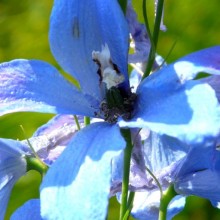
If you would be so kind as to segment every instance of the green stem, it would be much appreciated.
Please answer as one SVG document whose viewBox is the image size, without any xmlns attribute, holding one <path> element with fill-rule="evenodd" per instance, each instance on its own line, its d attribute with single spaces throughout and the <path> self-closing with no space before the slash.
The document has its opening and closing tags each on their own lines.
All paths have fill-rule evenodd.
<svg viewBox="0 0 220 220">
<path fill-rule="evenodd" d="M 149 55 L 148 60 L 147 66 L 144 74 L 142 78 L 142 80 L 147 77 L 150 73 L 153 67 L 153 66 L 155 59 L 157 46 L 159 35 L 160 27 L 163 11 L 164 0 L 158 0 L 157 8 L 156 12 L 156 16 L 154 26 L 153 34 L 152 38 L 153 40 L 153 44 L 151 41 L 151 47 Z M 145 6 L 146 8 L 146 5 Z"/>
<path fill-rule="evenodd" d="M 90 117 L 85 116 L 84 118 L 84 122 L 85 126 L 89 125 L 90 123 Z"/>
<path fill-rule="evenodd" d="M 45 164 L 40 160 L 34 157 L 25 156 L 27 157 L 25 157 L 27 164 L 27 171 L 31 170 L 35 170 L 39 172 L 43 176 L 45 175 L 48 169 L 48 166 Z"/>
<path fill-rule="evenodd" d="M 127 220 L 129 218 L 133 204 L 134 196 L 135 196 L 135 192 L 131 192 L 129 193 L 128 202 L 127 207 L 128 205 L 128 207 L 125 214 L 123 218 L 123 220 Z"/>
<path fill-rule="evenodd" d="M 78 119 L 76 115 L 74 115 L 74 119 L 78 130 L 82 129 L 80 127 L 80 125 Z"/>
<path fill-rule="evenodd" d="M 132 144 L 131 134 L 129 129 L 121 129 L 121 132 L 126 142 L 126 147 L 124 151 L 124 158 L 123 169 L 123 173 L 122 192 L 121 202 L 120 213 L 120 220 L 123 220 L 125 214 L 128 208 L 128 198 L 129 182 L 130 164 L 130 162 L 132 150 L 133 145 Z"/>
<path fill-rule="evenodd" d="M 21 128 L 25 138 L 27 141 L 27 143 L 34 155 L 39 161 L 40 159 L 32 145 L 27 137 L 24 129 L 22 125 L 20 125 L 20 129 Z"/>
<path fill-rule="evenodd" d="M 142 11 L 144 19 L 145 25 L 148 35 L 151 45 L 152 49 L 154 49 L 154 43 L 150 29 L 148 19 L 146 7 L 146 0 L 143 0 L 142 9 Z"/>
<path fill-rule="evenodd" d="M 162 196 L 160 201 L 159 216 L 158 220 L 166 220 L 167 214 L 167 208 L 170 202 L 177 194 L 174 189 L 174 186 L 172 185 L 170 185 L 167 190 L 163 193 L 163 196 Z"/>
<path fill-rule="evenodd" d="M 118 0 L 119 3 L 124 14 L 126 14 L 127 2 L 127 0 Z"/>
<path fill-rule="evenodd" d="M 155 176 L 151 171 L 151 170 L 146 167 L 145 167 L 147 171 L 152 177 L 156 183 L 160 191 L 161 199 L 163 195 L 163 191 L 161 185 Z"/>
</svg>

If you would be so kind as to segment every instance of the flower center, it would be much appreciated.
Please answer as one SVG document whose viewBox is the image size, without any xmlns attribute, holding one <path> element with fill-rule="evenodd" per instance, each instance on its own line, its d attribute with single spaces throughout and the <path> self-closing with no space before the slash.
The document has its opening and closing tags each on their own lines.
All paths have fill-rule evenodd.
<svg viewBox="0 0 220 220">
<path fill-rule="evenodd" d="M 98 70 L 97 72 L 100 78 L 99 80 L 101 89 L 104 87 L 104 91 L 105 97 L 100 105 L 100 115 L 105 118 L 103 119 L 110 123 L 116 123 L 118 118 L 121 117 L 125 120 L 131 119 L 131 114 L 133 110 L 133 105 L 137 95 L 132 93 L 128 94 L 124 94 L 124 92 L 117 86 L 123 82 L 124 82 L 124 75 L 120 71 L 117 66 L 117 65 L 112 62 L 109 49 L 107 44 L 103 47 L 101 52 L 97 51 L 93 51 L 92 54 L 93 61 L 98 65 Z"/>
</svg>

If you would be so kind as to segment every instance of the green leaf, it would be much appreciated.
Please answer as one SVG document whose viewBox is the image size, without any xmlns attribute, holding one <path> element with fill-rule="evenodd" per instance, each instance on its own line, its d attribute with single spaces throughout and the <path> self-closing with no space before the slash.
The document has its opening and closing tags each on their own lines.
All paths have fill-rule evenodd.
<svg viewBox="0 0 220 220">
<path fill-rule="evenodd" d="M 30 170 L 25 176 L 21 177 L 15 185 L 12 191 L 8 205 L 7 212 L 6 210 L 5 220 L 9 220 L 11 215 L 16 209 L 22 205 L 28 200 L 32 199 L 33 198 L 39 198 L 39 188 L 41 181 L 41 174 L 36 171 Z"/>
</svg>

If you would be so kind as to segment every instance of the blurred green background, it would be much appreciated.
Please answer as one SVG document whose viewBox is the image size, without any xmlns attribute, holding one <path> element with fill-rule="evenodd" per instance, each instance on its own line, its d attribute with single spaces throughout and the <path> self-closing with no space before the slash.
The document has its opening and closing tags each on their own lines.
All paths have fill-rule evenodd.
<svg viewBox="0 0 220 220">
<path fill-rule="evenodd" d="M 46 61 L 54 65 L 59 68 L 56 62 L 50 52 L 48 40 L 49 17 L 53 2 L 52 0 L 39 0 L 35 1 L 29 0 L 0 0 L 0 62 L 8 61 L 16 58 L 37 59 Z M 165 0 L 164 22 L 167 27 L 167 32 L 161 32 L 158 47 L 158 53 L 164 57 L 168 54 L 175 41 L 176 45 L 168 59 L 169 63 L 180 57 L 196 50 L 220 44 L 220 21 L 219 14 L 220 4 L 219 0 L 201 0 L 197 1 L 187 0 Z M 0 117 L 0 137 L 8 138 L 21 139 L 31 136 L 34 130 L 53 116 L 49 114 L 29 113 L 18 113 Z M 189 197 L 185 210 L 175 217 L 175 220 L 195 219 L 204 220 L 215 220 L 220 219 L 220 211 L 212 207 L 208 201 L 194 197 Z M 22 194 L 28 197 L 34 197 L 39 196 L 35 186 L 39 185 L 40 177 L 35 173 L 31 173 L 26 177 L 30 184 L 26 185 L 24 181 L 16 186 L 10 203 L 13 211 L 18 201 Z M 113 220 L 117 219 L 118 213 L 118 205 L 113 198 L 110 204 L 110 213 L 108 219 Z M 151 25 L 154 17 L 153 1 L 148 1 L 148 9 Z M 142 1 L 137 0 L 133 1 L 136 9 L 138 11 L 140 20 L 142 20 L 141 9 Z M 24 126 L 25 134 L 21 131 L 20 125 Z M 31 193 L 31 185 L 34 189 L 34 193 Z"/>
</svg>

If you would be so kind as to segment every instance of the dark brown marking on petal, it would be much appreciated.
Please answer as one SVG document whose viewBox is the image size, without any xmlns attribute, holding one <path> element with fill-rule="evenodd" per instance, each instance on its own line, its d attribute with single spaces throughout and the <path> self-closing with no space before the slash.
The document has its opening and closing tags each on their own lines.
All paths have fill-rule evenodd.
<svg viewBox="0 0 220 220">
<path fill-rule="evenodd" d="M 75 38 L 79 38 L 80 34 L 79 26 L 79 22 L 77 17 L 74 17 L 73 24 L 73 37 Z"/>
</svg>

